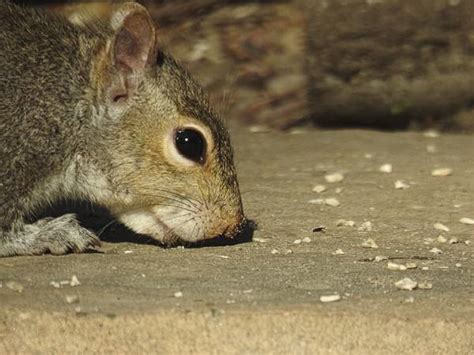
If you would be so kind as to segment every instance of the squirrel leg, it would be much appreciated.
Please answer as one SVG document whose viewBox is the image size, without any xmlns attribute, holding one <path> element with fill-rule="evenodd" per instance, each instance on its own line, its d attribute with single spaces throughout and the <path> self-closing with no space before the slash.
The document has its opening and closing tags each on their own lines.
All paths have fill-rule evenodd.
<svg viewBox="0 0 474 355">
<path fill-rule="evenodd" d="M 26 224 L 18 231 L 0 231 L 0 256 L 29 255 L 36 255 L 48 253 L 58 255 L 65 254 L 69 252 L 81 252 L 91 247 L 100 246 L 100 241 L 92 232 L 85 228 L 81 227 L 73 214 L 66 214 L 57 218 L 44 218 L 32 224 Z"/>
</svg>

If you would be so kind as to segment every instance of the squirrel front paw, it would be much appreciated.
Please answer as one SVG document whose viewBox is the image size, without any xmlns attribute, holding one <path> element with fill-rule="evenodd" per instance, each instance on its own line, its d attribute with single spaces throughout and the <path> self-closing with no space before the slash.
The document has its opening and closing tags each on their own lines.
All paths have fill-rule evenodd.
<svg viewBox="0 0 474 355">
<path fill-rule="evenodd" d="M 70 252 L 80 253 L 91 247 L 100 246 L 100 242 L 96 235 L 85 228 L 81 227 L 73 214 L 67 214 L 57 218 L 46 218 L 38 221 L 32 224 L 25 225 L 21 231 L 14 234 L 11 232 L 5 236 L 0 236 L 0 256 L 27 255 L 38 255 L 48 253 L 59 255 L 66 254 Z"/>
</svg>

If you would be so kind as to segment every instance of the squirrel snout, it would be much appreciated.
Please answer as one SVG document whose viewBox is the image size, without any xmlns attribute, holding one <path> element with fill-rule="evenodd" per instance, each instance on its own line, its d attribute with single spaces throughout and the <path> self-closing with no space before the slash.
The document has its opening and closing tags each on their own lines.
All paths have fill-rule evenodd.
<svg viewBox="0 0 474 355">
<path fill-rule="evenodd" d="M 221 219 L 216 222 L 208 231 L 208 237 L 211 238 L 221 236 L 232 239 L 238 235 L 244 228 L 246 224 L 246 218 L 242 212 L 238 212 L 237 214 L 232 217 L 228 219 Z"/>
</svg>

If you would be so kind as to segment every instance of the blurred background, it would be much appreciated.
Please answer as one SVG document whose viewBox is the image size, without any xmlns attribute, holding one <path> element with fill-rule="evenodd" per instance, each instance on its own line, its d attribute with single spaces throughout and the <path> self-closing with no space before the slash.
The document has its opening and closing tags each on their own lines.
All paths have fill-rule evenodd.
<svg viewBox="0 0 474 355">
<path fill-rule="evenodd" d="M 144 0 L 139 2 L 147 7 L 158 25 L 162 46 L 175 55 L 208 90 L 216 107 L 228 119 L 250 125 L 256 130 L 287 129 L 302 125 L 316 125 L 320 127 L 365 127 L 390 130 L 431 128 L 460 132 L 474 132 L 474 0 L 302 0 L 286 1 L 212 0 Z M 45 7 L 65 15 L 73 22 L 84 23 L 96 17 L 107 18 L 114 2 L 37 1 L 15 1 L 24 5 Z"/>
</svg>

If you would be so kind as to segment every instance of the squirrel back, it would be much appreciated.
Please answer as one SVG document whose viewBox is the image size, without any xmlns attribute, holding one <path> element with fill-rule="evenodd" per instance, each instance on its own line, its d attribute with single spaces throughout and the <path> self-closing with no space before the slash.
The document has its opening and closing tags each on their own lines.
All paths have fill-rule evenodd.
<svg viewBox="0 0 474 355">
<path fill-rule="evenodd" d="M 52 251 L 50 247 L 21 251 L 13 245 L 24 235 L 31 217 L 41 207 L 60 198 L 81 198 L 97 203 L 107 208 L 120 220 L 136 232 L 147 234 L 164 243 L 173 243 L 178 240 L 195 241 L 222 235 L 232 236 L 238 232 L 244 220 L 229 135 L 222 121 L 213 111 L 203 90 L 175 60 L 160 49 L 155 27 L 146 9 L 135 3 L 124 3 L 113 12 L 109 23 L 97 23 L 87 26 L 76 26 L 57 16 L 0 2 L 0 158 L 0 255 L 29 254 Z M 5 246 L 2 253 L 2 232 Z M 83 250 L 72 247 L 65 250 Z"/>
</svg>

